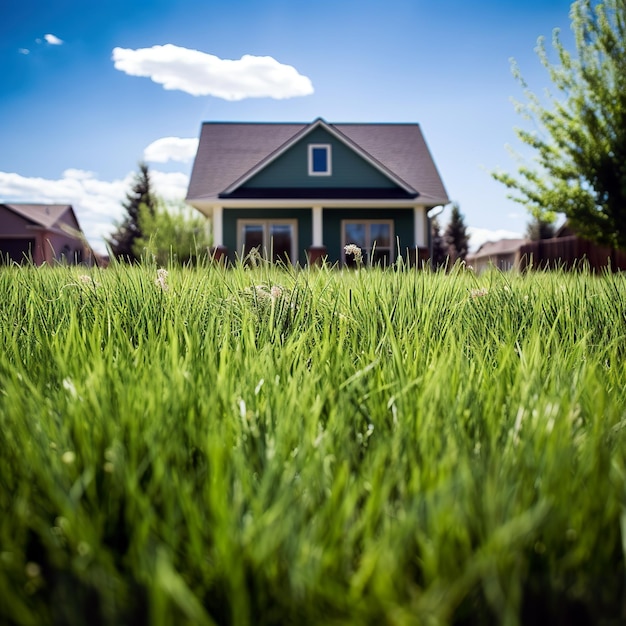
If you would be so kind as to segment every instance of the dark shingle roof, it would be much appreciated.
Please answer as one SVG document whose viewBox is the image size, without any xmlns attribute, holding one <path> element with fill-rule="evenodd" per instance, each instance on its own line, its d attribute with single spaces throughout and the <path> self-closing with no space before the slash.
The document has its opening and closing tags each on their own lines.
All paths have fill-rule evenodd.
<svg viewBox="0 0 626 626">
<path fill-rule="evenodd" d="M 296 123 L 233 123 L 208 122 L 203 124 L 197 153 L 193 168 L 187 196 L 189 200 L 215 198 L 234 183 L 242 179 L 262 162 L 294 142 L 314 124 Z M 373 162 L 417 191 L 421 200 L 427 203 L 441 204 L 448 202 L 447 193 L 426 144 L 418 124 L 328 124 L 321 122 L 344 137 L 348 145 L 353 144 Z"/>
</svg>

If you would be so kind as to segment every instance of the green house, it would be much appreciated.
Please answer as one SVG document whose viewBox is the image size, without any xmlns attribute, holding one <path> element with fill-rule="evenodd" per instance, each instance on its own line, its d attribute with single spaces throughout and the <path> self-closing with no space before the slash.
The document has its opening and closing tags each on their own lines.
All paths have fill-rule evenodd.
<svg viewBox="0 0 626 626">
<path fill-rule="evenodd" d="M 361 248 L 366 262 L 393 263 L 399 254 L 422 260 L 428 257 L 429 233 L 427 213 L 431 208 L 449 203 L 446 191 L 418 124 L 368 124 L 354 123 L 332 124 L 319 118 L 311 123 L 251 123 L 209 122 L 203 123 L 186 201 L 210 218 L 216 256 L 233 259 L 247 255 L 254 247 L 265 256 L 303 265 L 326 257 L 330 263 L 350 264 L 352 258 L 344 252 L 345 245 L 354 244 Z"/>
</svg>

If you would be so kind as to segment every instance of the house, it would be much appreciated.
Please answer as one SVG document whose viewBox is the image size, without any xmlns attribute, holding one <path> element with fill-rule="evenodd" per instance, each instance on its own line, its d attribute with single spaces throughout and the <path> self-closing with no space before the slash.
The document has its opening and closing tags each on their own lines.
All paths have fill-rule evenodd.
<svg viewBox="0 0 626 626">
<path fill-rule="evenodd" d="M 211 219 L 214 249 L 217 258 L 225 256 L 232 261 L 256 248 L 260 253 L 295 264 L 313 263 L 325 256 L 329 262 L 351 263 L 344 250 L 346 244 L 355 244 L 361 248 L 366 259 L 389 264 L 400 254 L 425 259 L 428 255 L 429 236 L 428 209 L 449 203 L 446 191 L 418 124 L 374 124 L 352 123 L 332 124 L 319 118 L 311 123 L 255 123 L 207 122 L 203 123 L 186 201 Z"/>
<path fill-rule="evenodd" d="M 91 261 L 91 251 L 81 230 L 78 221 L 71 205 L 63 204 L 42 204 L 0 203 L 0 263 L 32 261 L 36 265 L 58 262 L 77 263 Z"/>
<path fill-rule="evenodd" d="M 485 242 L 472 254 L 468 255 L 467 259 L 467 263 L 472 266 L 477 273 L 484 271 L 492 267 L 505 271 L 513 269 L 518 267 L 520 263 L 520 247 L 528 241 L 520 238 L 511 238 Z"/>
</svg>

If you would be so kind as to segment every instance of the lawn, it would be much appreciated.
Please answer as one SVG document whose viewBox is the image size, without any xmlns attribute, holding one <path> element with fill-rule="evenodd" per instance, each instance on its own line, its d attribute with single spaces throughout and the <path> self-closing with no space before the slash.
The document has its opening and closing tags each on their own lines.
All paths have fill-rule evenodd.
<svg viewBox="0 0 626 626">
<path fill-rule="evenodd" d="M 447 275 L 403 267 L 354 271 L 200 266 L 164 270 L 149 265 L 100 269 L 8 267 L 0 271 L 0 623 L 41 625 L 298 624 L 623 624 L 626 616 L 626 278 L 621 274 L 547 273 L 475 275 L 460 265 Z"/>
</svg>

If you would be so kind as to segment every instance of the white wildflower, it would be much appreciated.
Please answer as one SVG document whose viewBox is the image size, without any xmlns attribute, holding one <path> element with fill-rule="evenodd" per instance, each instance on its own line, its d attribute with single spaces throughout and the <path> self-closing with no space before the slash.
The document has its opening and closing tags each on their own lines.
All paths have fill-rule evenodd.
<svg viewBox="0 0 626 626">
<path fill-rule="evenodd" d="M 349 244 L 344 247 L 344 251 L 346 255 L 353 256 L 356 264 L 362 264 L 362 249 L 355 244 Z"/>
<path fill-rule="evenodd" d="M 155 280 L 155 284 L 161 288 L 164 292 L 169 290 L 169 285 L 168 287 L 167 281 L 168 271 L 163 268 L 157 269 L 157 277 Z"/>
<path fill-rule="evenodd" d="M 478 289 L 472 289 L 470 293 L 470 295 L 473 299 L 486 296 L 488 293 L 488 289 L 484 288 L 480 288 Z"/>
<path fill-rule="evenodd" d="M 72 380 L 68 377 L 66 377 L 62 382 L 63 387 L 69 394 L 72 398 L 76 398 L 77 396 L 77 391 L 75 386 Z"/>
</svg>

